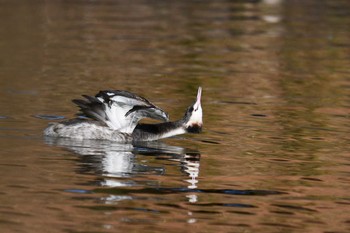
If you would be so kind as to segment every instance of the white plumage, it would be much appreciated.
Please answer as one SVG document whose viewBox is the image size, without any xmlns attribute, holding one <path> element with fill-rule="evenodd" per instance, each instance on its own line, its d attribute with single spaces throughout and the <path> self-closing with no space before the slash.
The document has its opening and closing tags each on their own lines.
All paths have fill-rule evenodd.
<svg viewBox="0 0 350 233">
<path fill-rule="evenodd" d="M 164 111 L 144 98 L 126 91 L 112 90 L 114 91 L 100 91 L 95 97 L 83 96 L 88 100 L 73 100 L 79 107 L 84 116 L 91 117 L 102 121 L 110 128 L 114 130 L 118 130 L 119 132 L 131 134 L 134 130 L 138 122 L 143 118 L 147 117 L 161 120 L 168 121 L 168 114 Z"/>
</svg>

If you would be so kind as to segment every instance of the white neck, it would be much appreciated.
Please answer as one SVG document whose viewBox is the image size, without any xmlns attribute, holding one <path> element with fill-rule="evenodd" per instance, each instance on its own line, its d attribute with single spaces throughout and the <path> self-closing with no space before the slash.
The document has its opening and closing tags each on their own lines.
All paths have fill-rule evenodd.
<svg viewBox="0 0 350 233">
<path fill-rule="evenodd" d="M 177 121 L 175 122 L 168 122 L 156 124 L 141 124 L 137 125 L 137 126 L 133 132 L 132 136 L 135 141 L 150 141 L 170 137 L 177 135 L 186 133 L 186 130 L 182 121 Z"/>
<path fill-rule="evenodd" d="M 166 138 L 171 137 L 178 135 L 185 134 L 186 132 L 186 131 L 183 127 L 179 127 L 179 128 L 174 129 L 167 132 L 161 135 L 160 136 L 158 139 Z"/>
</svg>

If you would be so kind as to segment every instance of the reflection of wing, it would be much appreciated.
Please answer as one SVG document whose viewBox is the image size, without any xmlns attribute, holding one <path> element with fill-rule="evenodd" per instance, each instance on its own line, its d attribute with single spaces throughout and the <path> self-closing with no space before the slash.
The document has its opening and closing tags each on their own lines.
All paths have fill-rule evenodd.
<svg viewBox="0 0 350 233">
<path fill-rule="evenodd" d="M 189 189 L 197 188 L 198 178 L 200 167 L 200 152 L 198 151 L 176 146 L 170 146 L 161 142 L 143 142 L 136 145 L 128 144 L 123 144 L 100 140 L 73 140 L 69 138 L 61 138 L 45 137 L 46 144 L 60 146 L 65 148 L 79 155 L 81 160 L 80 166 L 82 166 L 81 171 L 90 173 L 90 169 L 99 174 L 103 173 L 103 180 L 100 185 L 113 187 L 124 186 L 134 186 L 138 183 L 134 180 L 119 180 L 120 177 L 126 178 L 136 175 L 146 174 L 161 175 L 165 174 L 166 168 L 157 164 L 154 166 L 142 164 L 135 157 L 135 155 L 143 155 L 156 157 L 156 159 L 170 161 L 179 163 L 181 172 L 187 174 L 186 181 Z"/>
<path fill-rule="evenodd" d="M 84 99 L 74 99 L 73 102 L 79 107 L 81 112 L 80 115 L 94 119 L 105 123 L 110 128 L 126 133 L 132 133 L 138 122 L 140 120 L 147 117 L 160 120 L 167 121 L 168 117 L 167 113 L 144 98 L 129 92 L 125 91 L 113 90 L 115 91 L 101 91 L 94 97 L 83 95 Z"/>
</svg>

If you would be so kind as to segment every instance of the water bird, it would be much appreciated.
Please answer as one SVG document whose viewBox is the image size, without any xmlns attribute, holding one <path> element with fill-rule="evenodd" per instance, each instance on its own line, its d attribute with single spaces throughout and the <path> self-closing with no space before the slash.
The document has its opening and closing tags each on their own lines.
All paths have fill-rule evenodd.
<svg viewBox="0 0 350 233">
<path fill-rule="evenodd" d="M 118 142 L 151 141 L 187 133 L 197 133 L 201 132 L 203 123 L 202 118 L 201 95 L 203 89 L 199 86 L 197 94 L 196 101 L 188 107 L 184 115 L 180 120 L 174 121 L 169 121 L 169 115 L 163 110 L 143 97 L 127 91 L 119 90 L 107 90 L 101 91 L 94 96 L 82 95 L 85 99 L 73 99 L 72 102 L 76 104 L 80 110 L 77 118 L 55 123 L 51 123 L 44 131 L 45 136 L 81 139 L 97 139 L 114 141 Z M 161 123 L 138 123 L 142 118 L 150 118 L 162 121 Z"/>
</svg>

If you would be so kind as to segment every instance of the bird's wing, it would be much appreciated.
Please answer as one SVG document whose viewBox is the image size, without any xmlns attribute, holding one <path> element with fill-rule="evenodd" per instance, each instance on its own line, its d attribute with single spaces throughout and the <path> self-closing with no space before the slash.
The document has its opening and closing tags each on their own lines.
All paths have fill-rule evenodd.
<svg viewBox="0 0 350 233">
<path fill-rule="evenodd" d="M 137 124 L 141 119 L 146 117 L 166 121 L 168 120 L 168 114 L 161 109 L 144 98 L 126 91 L 112 90 L 105 91 L 101 91 L 94 97 L 83 95 L 84 100 L 78 99 L 73 100 L 74 103 L 79 106 L 81 113 L 79 114 L 103 122 L 111 128 L 126 133 L 132 133 Z"/>
</svg>

